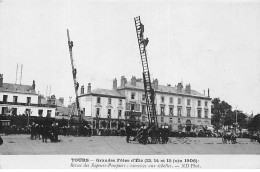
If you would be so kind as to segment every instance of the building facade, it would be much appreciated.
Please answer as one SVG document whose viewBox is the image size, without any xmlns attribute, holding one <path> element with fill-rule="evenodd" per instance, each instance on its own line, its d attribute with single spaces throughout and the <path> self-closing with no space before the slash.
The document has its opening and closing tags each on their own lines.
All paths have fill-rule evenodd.
<svg viewBox="0 0 260 172">
<path fill-rule="evenodd" d="M 85 95 L 84 91 L 84 87 L 81 87 L 81 92 L 79 96 L 79 101 L 81 109 L 83 112 L 83 119 L 90 121 L 89 119 L 91 119 L 93 129 L 116 129 L 119 127 L 124 125 L 125 103 L 125 96 L 120 94 L 119 92 L 115 90 L 101 89 L 97 89 L 91 90 L 91 85 L 89 82 L 87 92 Z"/>
<path fill-rule="evenodd" d="M 97 89 L 91 90 L 91 86 L 89 83 L 86 95 L 84 92 L 84 87 L 81 87 L 81 90 L 79 98 L 80 106 L 83 112 L 83 116 L 91 119 L 94 128 L 104 129 L 107 128 L 114 129 L 124 125 L 126 123 L 134 124 L 134 126 L 139 126 L 143 123 L 148 125 L 148 120 L 145 96 L 144 87 L 142 79 L 136 79 L 136 77 L 132 77 L 130 82 L 122 75 L 120 85 L 118 88 L 116 79 L 113 80 L 113 90 L 103 89 Z M 168 125 L 172 131 L 178 131 L 181 125 L 184 131 L 191 131 L 201 127 L 202 126 L 211 126 L 211 99 L 209 96 L 209 89 L 208 91 L 208 95 L 202 94 L 192 89 L 189 83 L 184 89 L 182 83 L 178 83 L 178 85 L 173 87 L 169 85 L 165 86 L 158 84 L 158 80 L 156 78 L 153 82 L 153 87 L 156 93 L 155 101 L 157 113 L 158 126 Z"/>
<path fill-rule="evenodd" d="M 39 97 L 35 90 L 35 82 L 34 80 L 32 85 L 23 85 L 17 84 L 3 83 L 3 74 L 0 74 L 0 114 L 3 115 L 26 115 L 30 114 L 30 116 L 49 117 L 55 117 L 55 105 L 43 104 L 42 105 L 39 101 Z"/>
<path fill-rule="evenodd" d="M 153 87 L 156 93 L 155 101 L 157 113 L 157 119 L 159 126 L 164 125 L 170 126 L 171 130 L 175 131 L 179 130 L 179 126 L 183 126 L 186 131 L 194 130 L 200 126 L 207 126 L 211 125 L 211 99 L 209 96 L 209 89 L 208 91 L 208 95 L 202 94 L 192 89 L 189 83 L 184 89 L 182 83 L 178 83 L 178 85 L 174 87 L 169 85 L 167 86 L 159 85 L 157 78 L 153 82 Z M 121 79 L 121 84 L 116 90 L 126 97 L 126 105 L 125 114 L 126 120 L 133 119 L 131 120 L 135 122 L 148 123 L 148 119 L 146 109 L 146 102 L 145 98 L 144 85 L 141 79 L 136 79 L 136 77 L 132 77 L 129 83 L 126 78 L 122 76 Z"/>
</svg>

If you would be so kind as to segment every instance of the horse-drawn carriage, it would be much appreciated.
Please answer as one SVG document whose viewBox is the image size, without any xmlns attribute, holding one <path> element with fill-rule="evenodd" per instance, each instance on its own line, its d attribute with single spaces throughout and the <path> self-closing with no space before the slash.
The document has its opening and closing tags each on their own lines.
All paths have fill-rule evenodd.
<svg viewBox="0 0 260 172">
<path fill-rule="evenodd" d="M 236 134 L 235 133 L 231 131 L 226 131 L 228 132 L 223 132 L 222 137 L 222 142 L 224 143 L 231 142 L 233 144 L 237 143 L 236 142 Z"/>
<path fill-rule="evenodd" d="M 255 133 L 251 133 L 250 136 L 250 141 L 252 142 L 256 141 L 255 142 L 257 141 L 259 144 L 260 142 L 260 133 L 254 132 Z"/>
</svg>

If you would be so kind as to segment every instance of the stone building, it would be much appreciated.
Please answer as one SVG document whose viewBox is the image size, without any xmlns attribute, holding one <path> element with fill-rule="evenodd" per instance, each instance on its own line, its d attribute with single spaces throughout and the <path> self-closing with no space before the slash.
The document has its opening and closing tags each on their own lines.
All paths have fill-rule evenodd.
<svg viewBox="0 0 260 172">
<path fill-rule="evenodd" d="M 199 126 L 207 126 L 211 125 L 211 99 L 209 96 L 209 89 L 208 91 L 208 95 L 202 94 L 196 91 L 191 89 L 191 85 L 189 83 L 184 89 L 182 83 L 178 83 L 178 85 L 174 87 L 170 85 L 164 86 L 159 84 L 158 80 L 156 78 L 153 82 L 153 88 L 155 88 L 156 96 L 155 100 L 157 113 L 157 119 L 159 126 L 164 125 L 169 125 L 173 131 L 177 130 L 180 125 L 185 127 L 188 131 L 196 128 Z M 142 123 L 148 123 L 147 115 L 146 110 L 146 102 L 145 98 L 144 85 L 141 79 L 137 79 L 134 75 L 129 83 L 123 75 L 121 78 L 121 85 L 115 89 L 121 94 L 125 96 L 126 105 L 125 106 L 125 118 L 127 121 L 131 121 L 135 123 L 141 122 Z"/>
<path fill-rule="evenodd" d="M 34 80 L 32 85 L 23 85 L 19 84 L 3 83 L 3 74 L 0 74 L 0 114 L 3 115 L 17 115 L 30 114 L 30 116 L 37 116 L 44 117 L 48 116 L 51 117 L 55 117 L 55 105 L 46 104 L 42 104 L 42 103 L 38 101 L 40 100 L 38 95 L 35 90 L 35 82 Z"/>
<path fill-rule="evenodd" d="M 86 119 L 86 118 L 91 119 L 92 123 L 92 127 L 95 129 L 117 129 L 120 125 L 124 123 L 125 105 L 125 96 L 120 94 L 119 92 L 115 90 L 103 89 L 98 88 L 98 89 L 91 90 L 91 85 L 89 82 L 87 90 L 87 93 L 84 93 L 84 86 L 81 87 L 79 98 L 80 107 L 83 112 L 83 118 Z"/>
</svg>

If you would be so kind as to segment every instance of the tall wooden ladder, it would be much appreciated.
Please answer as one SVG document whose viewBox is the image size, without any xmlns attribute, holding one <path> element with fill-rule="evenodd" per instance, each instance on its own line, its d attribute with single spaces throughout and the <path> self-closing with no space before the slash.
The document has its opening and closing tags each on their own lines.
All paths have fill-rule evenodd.
<svg viewBox="0 0 260 172">
<path fill-rule="evenodd" d="M 137 36 L 140 54 L 142 63 L 143 71 L 143 78 L 145 94 L 146 99 L 146 103 L 148 118 L 149 125 L 148 126 L 148 132 L 155 127 L 157 127 L 158 126 L 157 119 L 155 101 L 155 91 L 153 87 L 152 86 L 148 64 L 146 49 L 146 47 L 148 43 L 147 40 L 149 39 L 144 39 L 143 34 L 144 30 L 144 26 L 141 22 L 140 16 L 134 18 L 136 29 Z"/>
<path fill-rule="evenodd" d="M 73 55 L 72 53 L 73 43 L 70 39 L 69 32 L 68 28 L 67 30 L 68 44 L 69 47 L 70 57 L 72 69 L 72 73 L 74 85 L 76 98 L 76 106 L 77 110 L 76 112 L 76 116 L 79 116 L 79 120 L 81 123 L 82 119 L 82 115 L 79 103 L 78 95 L 79 83 L 77 81 L 77 71 L 74 64 Z"/>
</svg>

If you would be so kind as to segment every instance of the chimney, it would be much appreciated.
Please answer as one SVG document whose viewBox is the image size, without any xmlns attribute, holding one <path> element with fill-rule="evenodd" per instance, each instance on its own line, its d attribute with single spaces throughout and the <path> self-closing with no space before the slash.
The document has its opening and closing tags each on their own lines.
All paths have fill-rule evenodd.
<svg viewBox="0 0 260 172">
<path fill-rule="evenodd" d="M 62 104 L 63 106 L 64 104 L 64 98 L 62 97 L 60 97 L 59 100 Z"/>
<path fill-rule="evenodd" d="M 208 87 L 208 97 L 210 97 L 210 93 L 209 95 L 210 92 Z"/>
<path fill-rule="evenodd" d="M 91 83 L 88 83 L 87 93 L 91 93 Z"/>
<path fill-rule="evenodd" d="M 0 87 L 4 86 L 3 85 L 3 74 L 0 74 Z"/>
<path fill-rule="evenodd" d="M 205 90 L 203 90 L 204 92 L 204 97 L 205 95 Z"/>
<path fill-rule="evenodd" d="M 52 95 L 50 99 L 51 106 L 52 105 L 56 105 L 56 99 L 55 95 Z"/>
<path fill-rule="evenodd" d="M 121 76 L 121 87 L 125 87 L 125 85 L 127 81 L 125 77 L 126 76 Z"/>
<path fill-rule="evenodd" d="M 183 83 L 178 83 L 177 88 L 177 92 L 182 92 L 183 85 L 181 84 Z"/>
<path fill-rule="evenodd" d="M 158 90 L 158 79 L 154 79 L 156 80 L 153 80 L 153 85 L 155 90 Z"/>
<path fill-rule="evenodd" d="M 113 81 L 113 90 L 117 90 L 117 80 L 116 77 Z"/>
<path fill-rule="evenodd" d="M 186 88 L 185 90 L 187 94 L 191 94 L 191 87 L 189 83 L 188 85 L 187 83 Z"/>
<path fill-rule="evenodd" d="M 81 95 L 84 94 L 84 85 L 82 85 L 81 88 Z"/>
<path fill-rule="evenodd" d="M 35 90 L 35 80 L 33 80 L 32 88 Z"/>
<path fill-rule="evenodd" d="M 131 85 L 136 86 L 136 77 L 134 76 L 132 76 L 131 81 Z"/>
</svg>

